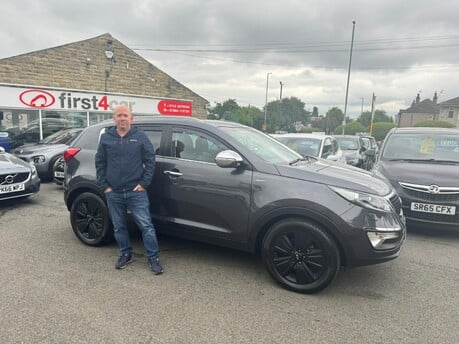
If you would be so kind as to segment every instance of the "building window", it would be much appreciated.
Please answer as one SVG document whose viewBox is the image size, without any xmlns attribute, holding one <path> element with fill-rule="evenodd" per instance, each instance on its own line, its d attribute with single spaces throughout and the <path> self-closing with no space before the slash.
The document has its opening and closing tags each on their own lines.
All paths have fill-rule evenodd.
<svg viewBox="0 0 459 344">
<path fill-rule="evenodd" d="M 448 114 L 448 118 L 450 119 L 454 118 L 454 110 L 450 109 Z"/>
</svg>

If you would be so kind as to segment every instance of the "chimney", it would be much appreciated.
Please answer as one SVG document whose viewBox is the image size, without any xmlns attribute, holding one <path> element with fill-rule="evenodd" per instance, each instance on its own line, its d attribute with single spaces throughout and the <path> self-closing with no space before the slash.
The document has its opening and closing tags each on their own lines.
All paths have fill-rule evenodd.
<svg viewBox="0 0 459 344">
<path fill-rule="evenodd" d="M 437 92 L 435 92 L 433 98 L 433 102 L 436 106 L 438 99 L 438 97 Z"/>
<path fill-rule="evenodd" d="M 420 93 L 418 93 L 416 97 L 416 104 L 420 102 Z"/>
</svg>

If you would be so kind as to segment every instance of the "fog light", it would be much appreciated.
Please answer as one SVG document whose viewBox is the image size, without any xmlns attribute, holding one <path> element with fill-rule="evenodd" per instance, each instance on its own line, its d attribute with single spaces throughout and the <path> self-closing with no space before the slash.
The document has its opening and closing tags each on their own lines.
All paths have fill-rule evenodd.
<svg viewBox="0 0 459 344">
<path fill-rule="evenodd" d="M 44 163 L 45 161 L 45 156 L 41 155 L 39 156 L 37 156 L 33 157 L 33 162 L 36 163 Z"/>
<path fill-rule="evenodd" d="M 397 232 L 367 232 L 367 235 L 373 247 L 376 249 L 380 248 L 383 245 L 386 240 L 395 239 L 399 238 L 399 233 Z"/>
</svg>

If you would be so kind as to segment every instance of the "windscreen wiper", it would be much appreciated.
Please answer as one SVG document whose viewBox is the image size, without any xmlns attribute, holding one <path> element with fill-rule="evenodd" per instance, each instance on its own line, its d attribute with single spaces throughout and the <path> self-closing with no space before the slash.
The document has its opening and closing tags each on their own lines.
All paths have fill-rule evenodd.
<svg viewBox="0 0 459 344">
<path fill-rule="evenodd" d="M 294 165 L 299 162 L 301 161 L 305 161 L 310 162 L 311 160 L 311 158 L 307 156 L 306 156 L 302 158 L 299 158 L 295 159 L 290 162 L 289 163 L 290 166 Z"/>
</svg>

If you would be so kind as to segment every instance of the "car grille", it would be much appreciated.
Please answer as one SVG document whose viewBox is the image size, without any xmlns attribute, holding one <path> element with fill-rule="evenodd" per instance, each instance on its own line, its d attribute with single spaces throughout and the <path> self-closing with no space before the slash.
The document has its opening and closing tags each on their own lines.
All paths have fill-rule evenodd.
<svg viewBox="0 0 459 344">
<path fill-rule="evenodd" d="M 459 188 L 453 187 L 440 187 L 435 191 L 438 193 L 433 193 L 428 189 L 432 186 L 419 185 L 404 183 L 399 183 L 404 192 L 408 195 L 414 198 L 421 200 L 432 202 L 452 202 L 459 201 Z"/>
<path fill-rule="evenodd" d="M 14 177 L 13 180 L 10 184 L 18 183 L 26 181 L 29 177 L 30 173 L 28 172 L 23 172 L 25 173 L 10 174 L 6 174 L 0 175 L 0 185 L 9 184 L 6 181 L 7 176 L 11 176 L 10 175 Z"/>
<path fill-rule="evenodd" d="M 402 207 L 402 205 L 400 197 L 396 194 L 392 195 L 389 200 L 392 205 L 394 208 L 397 214 L 400 214 L 400 211 Z"/>
</svg>

